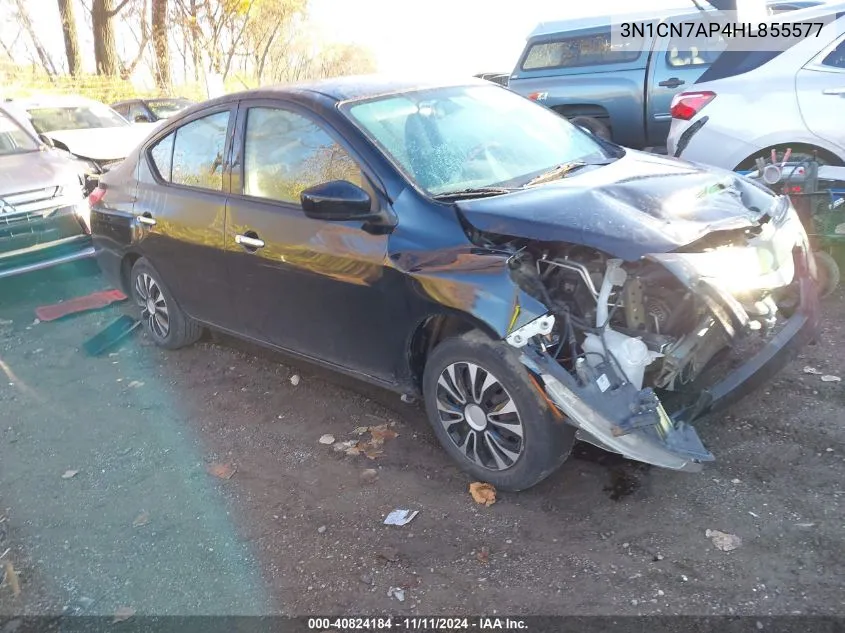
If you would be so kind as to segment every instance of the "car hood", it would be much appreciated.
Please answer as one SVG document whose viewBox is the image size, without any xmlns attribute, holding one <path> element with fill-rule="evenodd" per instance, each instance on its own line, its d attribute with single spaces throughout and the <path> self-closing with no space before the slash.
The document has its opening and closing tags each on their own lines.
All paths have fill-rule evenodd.
<svg viewBox="0 0 845 633">
<path fill-rule="evenodd" d="M 153 126 L 135 126 L 131 125 L 124 127 L 101 128 L 55 131 L 46 133 L 53 141 L 57 141 L 66 147 L 71 153 L 84 158 L 109 161 L 123 159 L 151 133 Z"/>
<path fill-rule="evenodd" d="M 459 201 L 455 206 L 470 225 L 484 232 L 548 242 L 564 242 L 588 246 L 631 262 L 651 253 L 668 252 L 689 244 L 714 231 L 738 229 L 752 226 L 761 212 L 747 208 L 768 209 L 774 197 L 743 177 L 728 171 L 627 149 L 625 156 L 606 166 L 587 168 L 561 180 L 500 196 Z"/>
<path fill-rule="evenodd" d="M 23 192 L 55 186 L 62 186 L 79 183 L 77 171 L 71 162 L 50 152 L 44 151 L 34 151 L 23 153 L 0 156 L 0 198 Z"/>
</svg>

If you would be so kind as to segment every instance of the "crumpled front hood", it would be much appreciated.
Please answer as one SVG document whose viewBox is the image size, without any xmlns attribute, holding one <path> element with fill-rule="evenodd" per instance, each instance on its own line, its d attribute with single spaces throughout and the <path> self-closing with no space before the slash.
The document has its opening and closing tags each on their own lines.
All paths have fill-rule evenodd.
<svg viewBox="0 0 845 633">
<path fill-rule="evenodd" d="M 28 191 L 43 189 L 48 187 L 74 185 L 79 183 L 77 171 L 70 161 L 47 151 L 34 151 L 29 152 L 0 156 L 0 198 Z"/>
<path fill-rule="evenodd" d="M 123 159 L 152 132 L 153 126 L 130 126 L 123 127 L 97 128 L 74 130 L 53 131 L 45 135 L 67 147 L 70 152 L 81 157 L 101 161 L 107 161 Z"/>
<path fill-rule="evenodd" d="M 647 254 L 668 252 L 689 244 L 714 231 L 737 229 L 752 226 L 760 212 L 769 208 L 774 197 L 733 172 L 627 149 L 624 157 L 607 166 L 586 168 L 562 180 L 501 196 L 456 202 L 457 209 L 473 227 L 485 232 L 549 242 L 563 242 L 585 245 L 626 260 L 636 260 Z"/>
</svg>

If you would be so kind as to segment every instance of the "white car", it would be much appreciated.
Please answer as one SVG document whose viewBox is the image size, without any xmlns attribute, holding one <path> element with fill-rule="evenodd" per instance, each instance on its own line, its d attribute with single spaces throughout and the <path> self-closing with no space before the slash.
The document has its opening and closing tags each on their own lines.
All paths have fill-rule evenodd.
<svg viewBox="0 0 845 633">
<path fill-rule="evenodd" d="M 817 36 L 804 37 L 782 52 L 732 50 L 731 44 L 698 80 L 694 89 L 675 95 L 671 109 L 673 119 L 667 143 L 667 154 L 732 170 L 753 170 L 756 157 L 770 158 L 773 148 L 778 161 L 783 160 L 786 149 L 791 149 L 790 161 L 806 160 L 815 155 L 822 164 L 845 165 L 845 6 L 844 2 L 793 11 L 777 16 L 773 20 L 788 22 L 823 20 L 827 23 Z"/>
<path fill-rule="evenodd" d="M 98 177 L 120 162 L 156 128 L 155 124 L 133 125 L 105 104 L 80 96 L 42 96 L 37 98 L 15 100 L 15 106 L 26 113 L 30 123 L 43 141 L 56 148 L 69 153 L 78 161 L 81 170 L 89 181 L 96 181 Z"/>
</svg>

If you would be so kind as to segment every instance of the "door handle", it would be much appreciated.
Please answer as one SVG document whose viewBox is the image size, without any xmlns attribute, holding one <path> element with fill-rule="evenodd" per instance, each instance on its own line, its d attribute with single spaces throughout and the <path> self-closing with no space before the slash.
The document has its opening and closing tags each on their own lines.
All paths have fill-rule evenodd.
<svg viewBox="0 0 845 633">
<path fill-rule="evenodd" d="M 257 237 L 252 237 L 247 235 L 237 234 L 235 237 L 235 242 L 240 245 L 247 248 L 253 249 L 257 249 L 261 248 L 265 246 L 265 242 Z"/>
<path fill-rule="evenodd" d="M 662 87 L 675 88 L 684 84 L 685 84 L 685 81 L 674 77 L 660 82 L 659 81 L 658 86 Z"/>
<path fill-rule="evenodd" d="M 139 223 L 144 224 L 150 226 L 156 226 L 156 220 L 151 217 L 147 215 L 139 215 L 135 217 Z"/>
<path fill-rule="evenodd" d="M 845 96 L 845 87 L 839 88 L 823 89 L 822 94 L 826 95 Z"/>
</svg>

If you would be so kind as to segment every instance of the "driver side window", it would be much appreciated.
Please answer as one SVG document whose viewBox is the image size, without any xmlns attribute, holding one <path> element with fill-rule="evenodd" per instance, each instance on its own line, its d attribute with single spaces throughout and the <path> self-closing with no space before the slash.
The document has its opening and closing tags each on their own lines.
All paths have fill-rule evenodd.
<svg viewBox="0 0 845 633">
<path fill-rule="evenodd" d="M 309 118 L 285 109 L 266 107 L 252 107 L 247 113 L 245 134 L 243 191 L 247 195 L 282 202 L 299 204 L 301 192 L 312 186 L 334 180 L 345 180 L 364 188 L 364 179 L 359 167 L 347 152 L 323 129 Z"/>
</svg>

